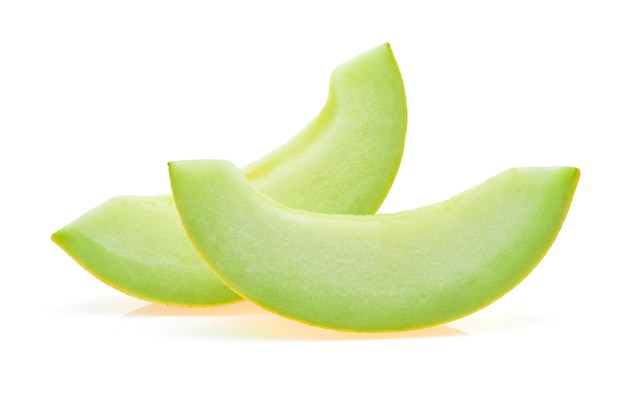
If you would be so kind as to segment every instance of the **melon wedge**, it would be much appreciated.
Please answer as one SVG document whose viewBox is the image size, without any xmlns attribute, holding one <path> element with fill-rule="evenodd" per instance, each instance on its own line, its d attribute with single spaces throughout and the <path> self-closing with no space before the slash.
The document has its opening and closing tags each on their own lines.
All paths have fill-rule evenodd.
<svg viewBox="0 0 626 402">
<path fill-rule="evenodd" d="M 185 228 L 199 251 L 218 276 L 240 295 L 264 308 L 290 318 L 318 326 L 348 331 L 375 332 L 409 330 L 445 323 L 473 312 L 493 302 L 517 285 L 540 261 L 556 238 L 568 211 L 579 178 L 579 169 L 571 167 L 516 168 L 508 170 L 446 201 L 406 212 L 365 216 L 323 214 L 298 210 L 285 206 L 255 190 L 243 174 L 232 164 L 222 161 L 184 161 L 170 163 L 170 177 L 175 201 Z"/>
<path fill-rule="evenodd" d="M 317 117 L 285 145 L 243 169 L 257 189 L 287 205 L 306 210 L 333 213 L 369 214 L 376 211 L 384 199 L 395 177 L 402 155 L 407 124 L 407 111 L 403 82 L 390 46 L 383 44 L 341 65 L 332 72 L 327 103 Z M 52 235 L 52 240 L 92 274 L 111 286 L 130 295 L 150 301 L 175 305 L 198 306 L 215 305 L 237 301 L 241 298 L 216 278 L 200 257 L 185 234 L 171 195 L 151 197 L 117 197 L 103 203 Z"/>
</svg>

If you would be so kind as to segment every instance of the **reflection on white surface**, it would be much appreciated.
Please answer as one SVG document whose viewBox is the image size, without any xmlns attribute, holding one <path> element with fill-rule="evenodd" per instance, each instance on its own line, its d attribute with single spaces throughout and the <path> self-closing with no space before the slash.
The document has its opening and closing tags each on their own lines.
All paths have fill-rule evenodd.
<svg viewBox="0 0 626 402">
<path fill-rule="evenodd" d="M 355 333 L 330 330 L 305 324 L 282 317 L 267 311 L 247 301 L 212 307 L 181 307 L 150 303 L 122 295 L 96 298 L 65 306 L 60 311 L 65 313 L 98 316 L 120 317 L 126 319 L 140 319 L 145 323 L 145 319 L 153 319 L 152 323 L 163 331 L 163 335 L 167 336 L 199 338 L 209 339 L 216 334 L 219 338 L 246 339 L 333 340 L 397 339 L 406 338 L 438 337 L 521 330 L 548 324 L 555 321 L 548 316 L 521 311 L 503 311 L 491 308 L 483 310 L 448 324 L 417 330 L 388 333 Z"/>
<path fill-rule="evenodd" d="M 185 307 L 165 305 L 152 303 L 141 307 L 127 313 L 123 317 L 178 317 L 201 316 L 233 316 L 246 315 L 265 314 L 266 311 L 248 302 L 235 302 L 235 303 L 212 307 Z"/>
<path fill-rule="evenodd" d="M 548 324 L 554 321 L 552 318 L 541 314 L 519 311 L 503 311 L 489 308 L 482 311 L 477 312 L 458 321 L 458 325 L 470 334 L 507 331 L 512 330 L 521 330 Z"/>
<path fill-rule="evenodd" d="M 104 296 L 70 304 L 64 306 L 59 308 L 59 312 L 74 314 L 76 314 L 110 316 L 118 316 L 142 307 L 146 305 L 147 302 L 123 295 L 118 295 L 114 296 Z"/>
<path fill-rule="evenodd" d="M 97 298 L 66 306 L 60 311 L 72 314 L 118 317 L 126 319 L 135 319 L 158 318 L 157 326 L 162 327 L 163 335 L 172 334 L 178 337 L 204 338 L 209 339 L 214 335 L 236 339 L 279 339 L 302 340 L 346 340 L 391 339 L 449 336 L 454 335 L 467 335 L 463 331 L 443 325 L 417 330 L 387 333 L 355 333 L 332 330 L 313 326 L 288 319 L 269 312 L 247 301 L 212 307 L 186 307 L 172 306 L 149 303 L 122 295 Z"/>
<path fill-rule="evenodd" d="M 437 336 L 460 335 L 465 333 L 456 329 L 445 326 L 438 326 L 419 330 L 388 333 L 356 333 L 337 331 L 313 326 L 288 319 L 269 312 L 247 301 L 227 305 L 202 308 L 191 308 L 168 306 L 153 304 L 138 308 L 124 315 L 124 317 L 173 317 L 220 317 L 231 318 L 215 323 L 218 328 L 231 334 L 237 338 L 266 338 L 300 340 L 347 340 L 412 338 Z M 205 335 L 209 335 L 210 331 L 206 331 Z"/>
<path fill-rule="evenodd" d="M 250 338 L 271 339 L 306 340 L 361 340 L 439 337 L 457 335 L 465 335 L 465 333 L 457 329 L 443 325 L 418 330 L 383 333 L 360 333 L 336 331 L 308 325 L 267 312 L 266 313 L 244 318 L 220 326 L 224 329 L 228 329 L 233 335 L 246 336 Z"/>
</svg>

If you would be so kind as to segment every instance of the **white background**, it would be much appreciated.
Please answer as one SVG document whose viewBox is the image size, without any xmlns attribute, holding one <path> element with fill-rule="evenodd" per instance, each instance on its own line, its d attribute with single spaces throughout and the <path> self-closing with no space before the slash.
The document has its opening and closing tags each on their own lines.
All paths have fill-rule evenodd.
<svg viewBox="0 0 626 402">
<path fill-rule="evenodd" d="M 277 400 L 566 400 L 577 396 L 583 400 L 625 401 L 624 282 L 624 137 L 626 133 L 626 5 L 620 1 L 464 1 L 412 2 L 386 1 L 337 2 L 79 1 L 15 1 L 0 2 L 0 157 L 2 181 L 0 287 L 2 327 L 0 334 L 1 400 L 240 400 L 267 397 Z M 210 309 L 186 309 L 156 306 L 121 294 L 94 279 L 48 239 L 53 232 L 106 199 L 119 194 L 156 194 L 169 192 L 166 161 L 181 159 L 222 158 L 244 165 L 286 141 L 317 113 L 325 102 L 330 71 L 342 62 L 387 40 L 391 44 L 404 77 L 410 117 L 405 156 L 396 182 L 382 210 L 387 212 L 416 207 L 447 198 L 507 168 L 536 165 L 573 165 L 582 169 L 580 183 L 568 217 L 555 244 L 536 270 L 519 286 L 492 305 L 468 317 L 433 329 L 381 336 L 337 333 L 293 323 L 246 304 Z"/>
</svg>

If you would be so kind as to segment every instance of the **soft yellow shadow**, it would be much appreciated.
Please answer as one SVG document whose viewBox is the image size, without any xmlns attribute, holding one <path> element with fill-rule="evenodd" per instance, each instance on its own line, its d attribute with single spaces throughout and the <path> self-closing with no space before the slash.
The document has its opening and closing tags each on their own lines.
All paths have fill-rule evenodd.
<svg viewBox="0 0 626 402">
<path fill-rule="evenodd" d="M 356 340 L 379 339 L 393 339 L 427 337 L 436 337 L 456 335 L 466 335 L 463 331 L 443 325 L 418 330 L 384 333 L 359 333 L 345 332 L 321 328 L 305 324 L 285 318 L 269 312 L 247 301 L 227 305 L 212 307 L 198 307 L 194 308 L 169 306 L 154 304 L 147 305 L 127 313 L 123 317 L 220 317 L 232 319 L 212 323 L 215 326 L 238 337 L 252 338 L 301 340 Z"/>
<path fill-rule="evenodd" d="M 179 317 L 202 316 L 212 317 L 221 316 L 237 316 L 261 314 L 267 313 L 266 311 L 249 302 L 245 301 L 225 305 L 210 307 L 184 307 L 155 304 L 150 304 L 134 310 L 124 315 L 124 317 L 154 317 L 158 316 L 165 317 Z"/>
<path fill-rule="evenodd" d="M 255 336 L 265 338 L 299 340 L 361 340 L 384 339 L 418 338 L 423 337 L 437 337 L 457 335 L 467 335 L 458 329 L 443 325 L 417 330 L 397 332 L 379 333 L 362 333 L 346 332 L 316 327 L 288 319 L 268 312 L 264 315 L 250 316 L 230 323 L 229 328 L 236 331 L 242 335 L 244 332 L 251 336 Z"/>
</svg>

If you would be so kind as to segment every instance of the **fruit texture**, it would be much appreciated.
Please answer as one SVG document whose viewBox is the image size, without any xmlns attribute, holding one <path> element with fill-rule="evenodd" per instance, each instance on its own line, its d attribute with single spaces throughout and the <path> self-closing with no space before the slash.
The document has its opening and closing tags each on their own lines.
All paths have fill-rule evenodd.
<svg viewBox="0 0 626 402">
<path fill-rule="evenodd" d="M 385 43 L 341 65 L 332 73 L 327 103 L 317 117 L 286 144 L 243 169 L 254 186 L 265 194 L 287 205 L 306 210 L 330 213 L 372 214 L 376 211 L 384 199 L 395 177 L 402 156 L 407 123 L 407 110 L 402 78 L 389 45 Z M 129 196 L 117 197 L 105 202 L 53 234 L 51 239 L 88 271 L 109 285 L 131 295 L 150 301 L 178 305 L 198 306 L 222 304 L 240 300 L 239 296 L 218 280 L 200 257 L 185 233 L 170 195 L 141 197 Z"/>
<path fill-rule="evenodd" d="M 225 161 L 185 161 L 170 163 L 170 175 L 174 199 L 187 232 L 199 251 L 219 277 L 234 290 L 252 302 L 286 317 L 324 327 L 352 331 L 377 332 L 415 329 L 445 323 L 473 312 L 493 302 L 514 287 L 533 270 L 553 243 L 567 214 L 579 178 L 579 170 L 572 167 L 547 167 L 510 169 L 446 201 L 405 212 L 367 216 L 322 214 L 294 209 L 283 205 L 255 190 L 236 167 Z"/>
</svg>

